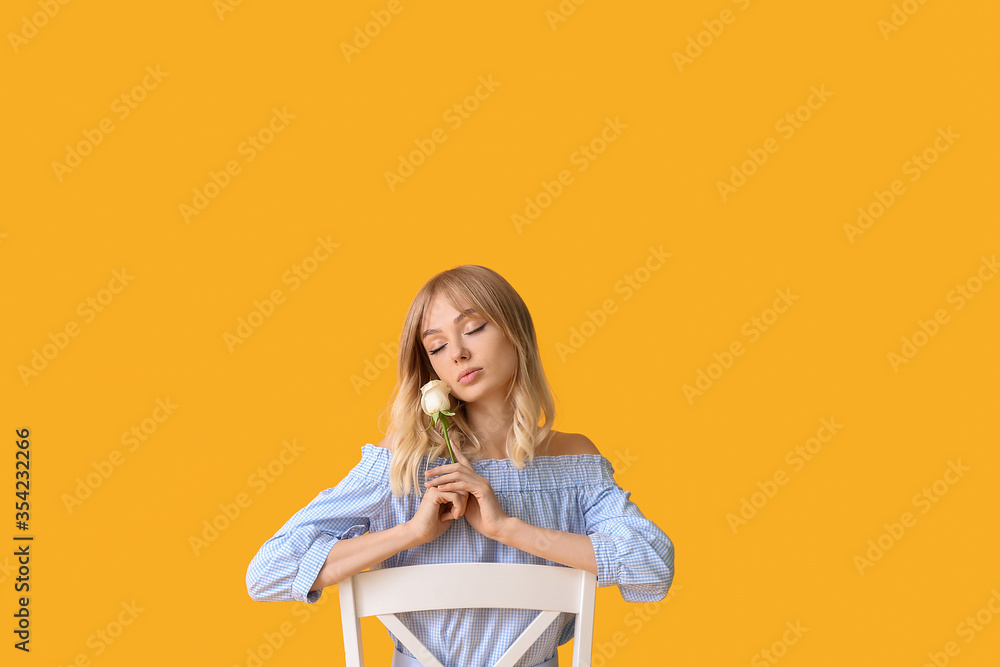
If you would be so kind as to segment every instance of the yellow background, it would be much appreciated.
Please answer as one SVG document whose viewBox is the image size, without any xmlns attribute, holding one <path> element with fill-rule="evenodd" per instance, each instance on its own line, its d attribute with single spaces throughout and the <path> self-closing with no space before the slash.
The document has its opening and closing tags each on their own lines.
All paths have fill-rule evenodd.
<svg viewBox="0 0 1000 667">
<path fill-rule="evenodd" d="M 222 12 L 210 0 L 176 3 L 72 1 L 46 19 L 36 1 L 12 0 L 3 8 L 4 169 L 0 254 L 4 324 L 2 404 L 8 439 L 0 578 L 4 664 L 91 665 L 247 665 L 269 633 L 295 629 L 263 665 L 344 664 L 335 587 L 306 615 L 302 603 L 255 603 L 246 593 L 245 568 L 257 550 L 292 514 L 354 466 L 363 444 L 381 440 L 378 418 L 395 383 L 394 349 L 406 309 L 421 284 L 437 272 L 466 262 L 489 266 L 508 279 L 530 307 L 557 404 L 557 429 L 587 434 L 618 468 L 617 480 L 676 544 L 676 576 L 672 596 L 659 606 L 628 605 L 615 588 L 599 589 L 593 664 L 755 665 L 771 650 L 781 665 L 926 664 L 929 652 L 962 667 L 997 664 L 1000 622 L 986 606 L 1000 581 L 997 565 L 997 328 L 1000 280 L 986 280 L 960 309 L 954 295 L 997 253 L 997 6 L 969 1 L 895 4 L 898 29 L 887 33 L 893 2 L 586 2 L 554 23 L 558 0 L 504 4 L 408 2 L 349 61 L 342 50 L 387 3 L 275 3 L 247 0 Z M 12 648 L 14 429 L 31 428 L 31 653 Z M 223 337 L 277 288 L 286 301 L 232 351 Z M 565 169 L 574 179 L 531 223 L 518 229 L 511 219 Z M 897 179 L 906 189 L 853 243 L 845 228 Z M 447 138 L 392 190 L 384 176 L 439 127 Z M 234 159 L 240 170 L 200 213 L 185 220 L 180 208 Z M 737 340 L 745 351 L 691 402 L 682 390 Z M 717 185 L 770 138 L 779 148 L 724 199 Z M 106 119 L 115 126 L 61 181 L 53 166 Z M 243 492 L 252 502 L 198 553 L 189 542 Z M 315 250 L 318 236 L 340 245 L 296 290 L 282 278 Z M 132 452 L 119 439 L 168 399 L 178 407 Z M 118 450 L 120 465 L 84 500 L 67 510 L 65 497 Z M 239 146 L 268 125 L 276 108 L 295 115 L 250 162 Z M 817 435 L 824 418 L 843 425 L 800 470 L 785 455 Z M 904 365 L 889 360 L 941 308 L 948 318 Z M 72 321 L 80 328 L 35 376 L 19 371 Z M 285 439 L 306 448 L 264 488 L 251 477 L 278 457 Z M 387 664 L 391 646 L 377 619 L 364 624 L 369 664 Z M 780 289 L 799 297 L 754 341 L 744 324 L 767 314 Z M 607 118 L 628 126 L 582 170 L 578 150 L 598 138 Z M 454 129 L 444 113 L 476 92 L 480 76 L 498 83 Z M 958 460 L 969 469 L 932 502 L 914 502 Z M 142 611 L 110 645 L 96 639 L 133 600 Z M 925 151 L 937 160 L 913 182 L 904 165 Z M 862 571 L 856 563 L 880 537 L 892 546 Z M 734 531 L 728 517 L 754 498 L 761 507 Z M 897 540 L 883 534 L 906 511 L 916 519 Z M 642 273 L 652 247 L 671 254 L 660 269 Z M 944 153 L 931 152 L 939 127 L 958 135 Z M 89 322 L 78 304 L 113 296 Z M 777 123 L 797 111 L 804 120 L 790 137 Z M 978 614 L 989 621 L 970 637 L 959 625 Z M 571 355 L 558 352 L 582 328 L 589 334 Z M 145 97 L 121 119 L 119 97 Z M 647 280 L 634 292 L 622 289 L 626 275 Z M 609 299 L 615 311 L 585 326 Z M 123 289 L 111 278 L 122 270 L 133 277 Z M 808 628 L 798 639 L 785 623 Z M 810 87 L 829 91 L 821 105 Z"/>
</svg>

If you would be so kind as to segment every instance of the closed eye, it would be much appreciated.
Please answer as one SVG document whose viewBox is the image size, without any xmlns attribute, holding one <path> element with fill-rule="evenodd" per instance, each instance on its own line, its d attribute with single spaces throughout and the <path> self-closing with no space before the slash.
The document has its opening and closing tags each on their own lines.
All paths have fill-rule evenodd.
<svg viewBox="0 0 1000 667">
<path fill-rule="evenodd" d="M 476 329 L 466 333 L 465 335 L 473 334 L 483 330 L 487 323 L 485 323 Z M 430 356 L 435 354 L 442 349 L 443 349 L 444 345 L 434 350 L 429 352 Z"/>
</svg>

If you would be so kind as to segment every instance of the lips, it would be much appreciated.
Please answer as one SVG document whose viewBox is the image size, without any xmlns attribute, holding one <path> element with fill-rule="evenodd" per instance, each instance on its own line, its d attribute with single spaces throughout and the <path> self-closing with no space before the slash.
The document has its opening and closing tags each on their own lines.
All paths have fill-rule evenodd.
<svg viewBox="0 0 1000 667">
<path fill-rule="evenodd" d="M 471 368 L 462 373 L 459 378 L 460 383 L 462 381 L 471 374 L 483 370 L 480 368 Z"/>
</svg>

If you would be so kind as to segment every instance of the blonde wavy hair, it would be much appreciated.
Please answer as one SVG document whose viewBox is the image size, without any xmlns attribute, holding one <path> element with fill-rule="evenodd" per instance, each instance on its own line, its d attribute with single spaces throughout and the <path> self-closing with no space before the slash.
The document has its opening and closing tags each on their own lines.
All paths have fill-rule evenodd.
<svg viewBox="0 0 1000 667">
<path fill-rule="evenodd" d="M 414 488 L 419 495 L 425 489 L 418 479 L 421 464 L 437 457 L 448 457 L 446 444 L 439 426 L 428 429 L 431 419 L 420 407 L 420 387 L 437 378 L 421 340 L 421 326 L 432 300 L 440 294 L 457 310 L 474 307 L 478 314 L 500 330 L 516 349 L 517 363 L 506 399 L 513 406 L 513 420 L 506 442 L 506 453 L 515 466 L 522 468 L 534 458 L 537 447 L 551 434 L 555 413 L 553 397 L 542 366 L 533 322 L 525 303 L 509 283 L 495 271 L 479 265 L 463 265 L 439 273 L 426 282 L 415 297 L 407 313 L 400 337 L 397 380 L 391 401 L 391 419 L 385 432 L 393 439 L 390 473 L 392 492 L 397 496 L 407 494 Z M 451 395 L 453 417 L 449 418 L 448 434 L 453 447 L 458 447 L 471 461 L 481 457 L 484 447 L 472 430 L 466 418 L 465 402 Z"/>
</svg>

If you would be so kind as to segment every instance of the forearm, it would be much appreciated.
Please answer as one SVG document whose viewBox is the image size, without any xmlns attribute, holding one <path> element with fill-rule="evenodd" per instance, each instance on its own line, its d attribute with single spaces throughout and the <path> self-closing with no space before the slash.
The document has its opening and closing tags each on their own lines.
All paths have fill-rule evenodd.
<svg viewBox="0 0 1000 667">
<path fill-rule="evenodd" d="M 337 542 L 331 549 L 327 558 L 310 590 L 314 591 L 336 584 L 352 575 L 365 570 L 399 552 L 411 548 L 419 543 L 407 524 L 400 524 L 382 531 L 369 532 L 359 536 Z"/>
<path fill-rule="evenodd" d="M 596 557 L 591 539 L 588 536 L 535 526 L 514 517 L 509 517 L 496 541 L 557 563 L 584 570 L 596 575 L 598 571 Z"/>
</svg>

